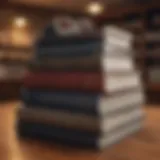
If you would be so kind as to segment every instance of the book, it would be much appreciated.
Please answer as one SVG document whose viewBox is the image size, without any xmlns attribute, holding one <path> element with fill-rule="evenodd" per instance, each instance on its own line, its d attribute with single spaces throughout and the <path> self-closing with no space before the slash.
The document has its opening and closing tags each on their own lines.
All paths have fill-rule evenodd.
<svg viewBox="0 0 160 160">
<path fill-rule="evenodd" d="M 72 57 L 72 56 L 76 57 L 93 54 L 97 52 L 100 56 L 104 54 L 108 53 L 108 48 L 110 50 L 114 48 L 118 49 L 116 50 L 131 51 L 132 47 L 133 35 L 128 32 L 118 28 L 119 27 L 112 26 L 108 26 L 98 32 L 101 32 L 100 40 L 98 42 L 89 40 L 86 43 L 82 44 L 76 43 L 76 38 L 78 39 L 83 36 L 84 32 L 78 31 L 73 33 L 70 28 L 66 30 L 61 26 L 60 22 L 56 28 L 57 24 L 54 23 L 54 25 L 49 26 L 49 31 L 50 35 L 45 33 L 42 37 L 43 37 L 44 41 L 48 41 L 53 42 L 46 46 L 36 44 L 35 49 L 36 54 L 35 58 L 42 58 L 47 57 L 47 56 L 51 58 L 60 57 Z M 66 44 L 64 43 L 61 44 L 59 41 L 59 37 L 62 40 L 73 38 L 71 42 Z M 45 40 L 49 37 L 53 37 L 51 38 L 58 42 L 55 43 L 51 40 Z M 92 33 L 91 35 L 95 35 L 97 33 L 93 32 Z M 72 41 L 75 41 L 75 42 L 72 43 Z M 75 25 L 74 28 L 75 30 Z"/>
<path fill-rule="evenodd" d="M 40 108 L 44 109 L 68 111 L 75 113 L 82 113 L 90 115 L 103 115 L 108 114 L 120 109 L 125 108 L 131 104 L 135 104 L 136 103 L 141 104 L 144 102 L 144 98 L 140 88 L 142 87 L 138 86 L 137 88 L 130 90 L 124 91 L 124 93 L 118 93 L 111 96 L 107 96 L 103 94 L 93 93 L 88 93 L 68 92 L 62 92 L 58 91 L 54 92 L 32 90 L 24 89 L 22 91 L 22 95 L 21 97 L 24 104 L 29 108 L 33 108 L 37 109 Z"/>
<path fill-rule="evenodd" d="M 92 115 L 87 115 L 80 113 L 75 113 L 60 111 L 54 110 L 50 111 L 49 109 L 41 109 L 29 108 L 25 105 L 21 107 L 18 111 L 18 117 L 23 121 L 33 122 L 43 124 L 63 127 L 66 128 L 70 128 L 80 130 L 84 130 L 89 132 L 93 132 L 96 134 L 102 134 L 113 131 L 130 122 L 143 117 L 143 111 L 139 104 L 135 102 L 135 104 L 132 104 L 124 109 L 117 111 L 119 112 L 114 112 L 109 114 L 105 114 L 104 117 L 101 117 Z M 110 106 L 105 106 L 108 107 Z"/>
<path fill-rule="evenodd" d="M 38 42 L 37 41 L 36 46 L 40 47 L 57 45 L 80 44 L 85 44 L 89 41 L 91 42 L 102 41 L 102 35 L 100 29 L 97 28 L 94 24 L 92 20 L 88 18 L 81 18 L 81 17 L 74 19 L 76 18 L 73 18 L 65 16 L 61 16 L 57 17 L 54 17 L 51 23 L 47 26 L 46 27 L 43 32 L 42 35 L 40 35 Z"/>
<path fill-rule="evenodd" d="M 30 72 L 24 79 L 24 87 L 28 88 L 49 89 L 67 90 L 80 91 L 85 91 L 92 92 L 90 91 L 99 92 L 104 92 L 110 94 L 116 92 L 121 91 L 139 86 L 140 82 L 140 78 L 138 73 L 135 70 L 135 72 L 130 74 L 130 73 L 126 75 L 111 74 L 111 75 L 98 72 Z"/>
<path fill-rule="evenodd" d="M 39 48 L 35 48 L 35 54 L 36 58 L 42 58 L 47 57 L 51 58 L 62 57 L 68 57 L 68 56 L 72 57 L 72 56 L 76 57 L 80 57 L 85 55 L 85 56 L 93 54 L 97 52 L 97 53 L 101 53 L 102 45 L 102 43 L 92 43 L 88 42 L 88 43 L 81 45 L 73 45 L 73 44 L 66 46 L 65 45 L 61 46 L 55 46 L 55 47 L 53 46 L 44 48 L 44 47 Z"/>
<path fill-rule="evenodd" d="M 117 72 L 129 72 L 134 71 L 134 65 L 131 59 L 133 59 L 127 55 L 125 55 L 117 54 L 117 55 L 116 59 L 113 55 L 106 57 L 101 57 L 97 54 L 94 54 L 90 56 L 85 56 L 77 58 L 73 57 L 67 58 L 53 58 L 55 59 L 49 58 L 43 58 L 43 60 L 37 59 L 31 61 L 29 65 L 30 70 L 33 71 L 39 71 L 37 70 L 46 71 L 57 71 L 55 70 L 62 71 L 98 71 Z"/>
<path fill-rule="evenodd" d="M 45 125 L 31 122 L 23 121 L 18 121 L 17 128 L 17 130 L 20 136 L 25 137 L 35 138 L 38 139 L 53 142 L 60 142 L 64 144 L 68 143 L 67 144 L 86 147 L 92 147 L 100 149 L 102 149 L 112 144 L 116 143 L 125 137 L 141 129 L 142 127 L 143 122 L 140 121 L 142 120 L 138 120 L 138 121 L 130 123 L 126 126 L 125 127 L 118 130 L 118 131 L 109 133 L 103 136 L 97 136 L 89 134 L 85 133 L 87 132 L 78 131 L 67 129 L 62 128 L 58 127 L 54 127 L 49 125 Z"/>
</svg>

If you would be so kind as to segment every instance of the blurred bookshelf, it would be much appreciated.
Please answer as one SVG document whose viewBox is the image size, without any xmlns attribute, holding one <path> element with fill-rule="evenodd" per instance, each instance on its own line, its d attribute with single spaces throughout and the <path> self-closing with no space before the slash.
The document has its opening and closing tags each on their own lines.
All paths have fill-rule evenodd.
<svg viewBox="0 0 160 160">
<path fill-rule="evenodd" d="M 148 83 L 147 90 L 148 100 L 158 102 L 156 101 L 160 102 L 160 62 L 160 7 L 158 8 L 152 8 L 147 11 L 146 16 L 146 29 L 145 33 L 146 43 L 146 51 L 147 49 L 146 56 L 146 66 L 148 70 L 147 85 Z"/>
<path fill-rule="evenodd" d="M 147 103 L 160 103 L 160 5 L 157 1 L 157 3 L 155 3 L 144 5 L 133 5 L 132 7 L 124 8 L 120 10 L 118 11 L 119 15 L 115 15 L 115 16 L 108 20 L 107 19 L 105 24 L 114 24 L 119 26 L 132 32 L 134 36 L 134 40 L 133 44 L 135 49 L 134 59 L 137 67 L 141 72 L 143 83 L 144 83 L 146 99 Z"/>
<path fill-rule="evenodd" d="M 24 76 L 27 71 L 27 67 L 29 59 L 31 58 L 32 54 L 31 48 L 27 47 L 18 46 L 14 46 L 8 45 L 0 44 L 0 87 L 1 85 L 0 95 L 1 99 L 12 98 L 18 98 L 19 97 L 19 93 L 22 82 Z"/>
<path fill-rule="evenodd" d="M 141 4 L 142 5 L 137 4 L 116 6 L 112 6 L 108 7 L 104 14 L 93 18 L 97 23 L 99 25 L 113 24 L 121 27 L 130 31 L 134 34 L 135 39 L 133 43 L 135 50 L 134 58 L 136 66 L 141 72 L 142 78 L 144 83 L 146 96 L 149 103 L 151 98 L 153 103 L 154 102 L 152 97 L 158 97 L 160 94 L 160 44 L 160 2 L 155 3 Z M 53 9 L 49 9 L 41 7 L 31 6 L 32 7 L 27 6 L 19 5 L 13 9 L 11 4 L 6 15 L 6 9 L 1 9 L 0 13 L 0 21 L 2 18 L 3 25 L 0 24 L 0 67 L 0 73 L 2 78 L 4 65 L 7 66 L 14 66 L 22 70 L 27 66 L 28 61 L 32 55 L 33 49 L 32 51 L 33 42 L 36 36 L 39 35 L 40 31 L 52 18 L 52 16 L 62 12 Z M 16 15 L 22 15 L 28 19 L 30 26 L 27 26 L 26 31 L 22 30 L 20 34 L 20 32 L 6 25 L 7 23 L 11 25 L 11 19 Z M 10 82 L 20 84 L 22 78 L 15 78 L 16 76 L 13 78 L 0 79 L 0 81 L 9 84 Z M 2 17 L 9 17 L 10 21 L 6 22 L 6 20 Z M 67 12 L 73 15 L 75 13 Z M 20 37 L 17 40 L 17 35 Z M 1 14 L 2 10 L 4 14 Z M 64 13 L 67 14 L 66 10 Z"/>
</svg>

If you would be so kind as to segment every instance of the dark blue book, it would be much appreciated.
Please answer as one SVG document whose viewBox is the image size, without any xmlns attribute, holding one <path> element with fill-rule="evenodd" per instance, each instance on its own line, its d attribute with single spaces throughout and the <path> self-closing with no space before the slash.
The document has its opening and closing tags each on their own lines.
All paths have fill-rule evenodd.
<svg viewBox="0 0 160 160">
<path fill-rule="evenodd" d="M 92 133 L 88 133 L 84 131 L 80 131 L 63 128 L 53 126 L 49 125 L 43 125 L 38 123 L 34 123 L 25 121 L 18 121 L 17 128 L 17 130 L 18 134 L 22 137 L 31 138 L 52 142 L 56 142 L 69 145 L 73 145 L 87 147 L 92 147 L 100 149 L 104 148 L 119 141 L 124 138 L 128 135 L 133 133 L 141 128 L 143 122 L 139 119 L 135 121 L 133 121 L 122 127 L 122 128 L 110 133 L 107 133 L 101 136 L 97 136 Z"/>
<path fill-rule="evenodd" d="M 47 91 L 39 91 L 26 89 L 22 89 L 22 100 L 26 106 L 31 107 L 37 108 L 56 110 L 54 109 L 79 113 L 83 113 L 93 115 L 104 115 L 108 113 L 113 112 L 121 108 L 121 109 L 127 107 L 132 104 L 140 104 L 144 102 L 143 96 L 140 90 L 136 88 L 135 88 L 128 91 L 124 92 L 124 94 L 118 93 L 111 97 L 110 96 L 106 97 L 105 95 L 94 93 L 87 93 L 75 92 Z"/>
<path fill-rule="evenodd" d="M 58 127 L 54 127 L 50 125 L 44 125 L 36 123 L 29 122 L 23 121 L 19 121 L 17 125 L 17 130 L 19 135 L 23 137 L 29 137 L 38 139 L 43 140 L 55 141 L 69 144 L 74 145 L 74 144 L 76 145 L 77 144 L 85 146 L 95 146 L 98 136 L 93 135 L 93 134 L 82 131 L 78 131 L 74 130 L 66 129 Z"/>
<path fill-rule="evenodd" d="M 86 93 L 70 92 L 50 91 L 38 91 L 34 90 L 22 89 L 22 100 L 26 105 L 30 106 L 46 108 L 51 109 L 55 109 L 70 110 L 79 112 L 79 111 L 83 112 L 83 111 L 91 113 L 90 112 L 96 113 L 97 107 L 101 96 L 102 96 L 101 94 L 93 93 Z"/>
<path fill-rule="evenodd" d="M 93 54 L 98 53 L 100 54 L 102 49 L 102 43 L 89 43 L 91 42 L 81 45 L 72 45 L 74 44 L 69 45 L 57 46 L 52 45 L 51 47 L 36 47 L 35 52 L 37 58 L 49 58 L 47 57 L 53 58 L 60 57 L 64 58 L 69 57 L 88 56 Z"/>
<path fill-rule="evenodd" d="M 76 44 L 85 44 L 89 42 L 98 42 L 102 41 L 103 38 L 102 37 L 100 30 L 97 30 L 97 31 L 93 33 L 89 33 L 77 35 L 73 35 L 63 36 L 59 35 L 53 26 L 53 24 L 49 24 L 44 30 L 43 32 L 43 36 L 40 37 L 38 41 L 37 41 L 35 45 L 38 47 L 42 47 L 55 46 L 59 46 L 73 44 L 73 45 Z"/>
</svg>

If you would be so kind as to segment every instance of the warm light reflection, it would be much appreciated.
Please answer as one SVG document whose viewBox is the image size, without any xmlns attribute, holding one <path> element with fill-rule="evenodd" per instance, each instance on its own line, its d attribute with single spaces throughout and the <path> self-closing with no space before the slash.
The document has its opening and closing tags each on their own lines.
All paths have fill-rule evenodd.
<svg viewBox="0 0 160 160">
<path fill-rule="evenodd" d="M 14 19 L 13 23 L 15 27 L 22 28 L 26 26 L 27 24 L 27 19 L 23 17 L 18 17 Z"/>
<path fill-rule="evenodd" d="M 90 14 L 95 15 L 101 14 L 103 12 L 104 8 L 102 4 L 98 2 L 93 2 L 89 4 L 87 8 L 87 10 Z"/>
</svg>

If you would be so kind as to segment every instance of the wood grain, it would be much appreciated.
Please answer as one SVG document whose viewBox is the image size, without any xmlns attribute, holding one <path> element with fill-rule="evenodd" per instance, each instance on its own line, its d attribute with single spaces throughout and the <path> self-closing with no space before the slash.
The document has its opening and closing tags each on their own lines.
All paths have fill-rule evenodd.
<svg viewBox="0 0 160 160">
<path fill-rule="evenodd" d="M 15 127 L 16 117 L 15 112 L 19 102 L 11 102 L 9 103 L 1 103 L 0 106 L 0 160 L 159 160 L 160 158 L 160 108 L 152 106 L 150 107 L 146 107 L 146 116 L 145 127 L 139 132 L 125 139 L 119 143 L 104 150 L 105 151 L 99 152 L 94 150 L 71 148 L 65 146 L 61 146 L 57 144 L 49 144 L 41 142 L 30 140 L 24 140 L 20 139 L 16 136 Z"/>
</svg>

